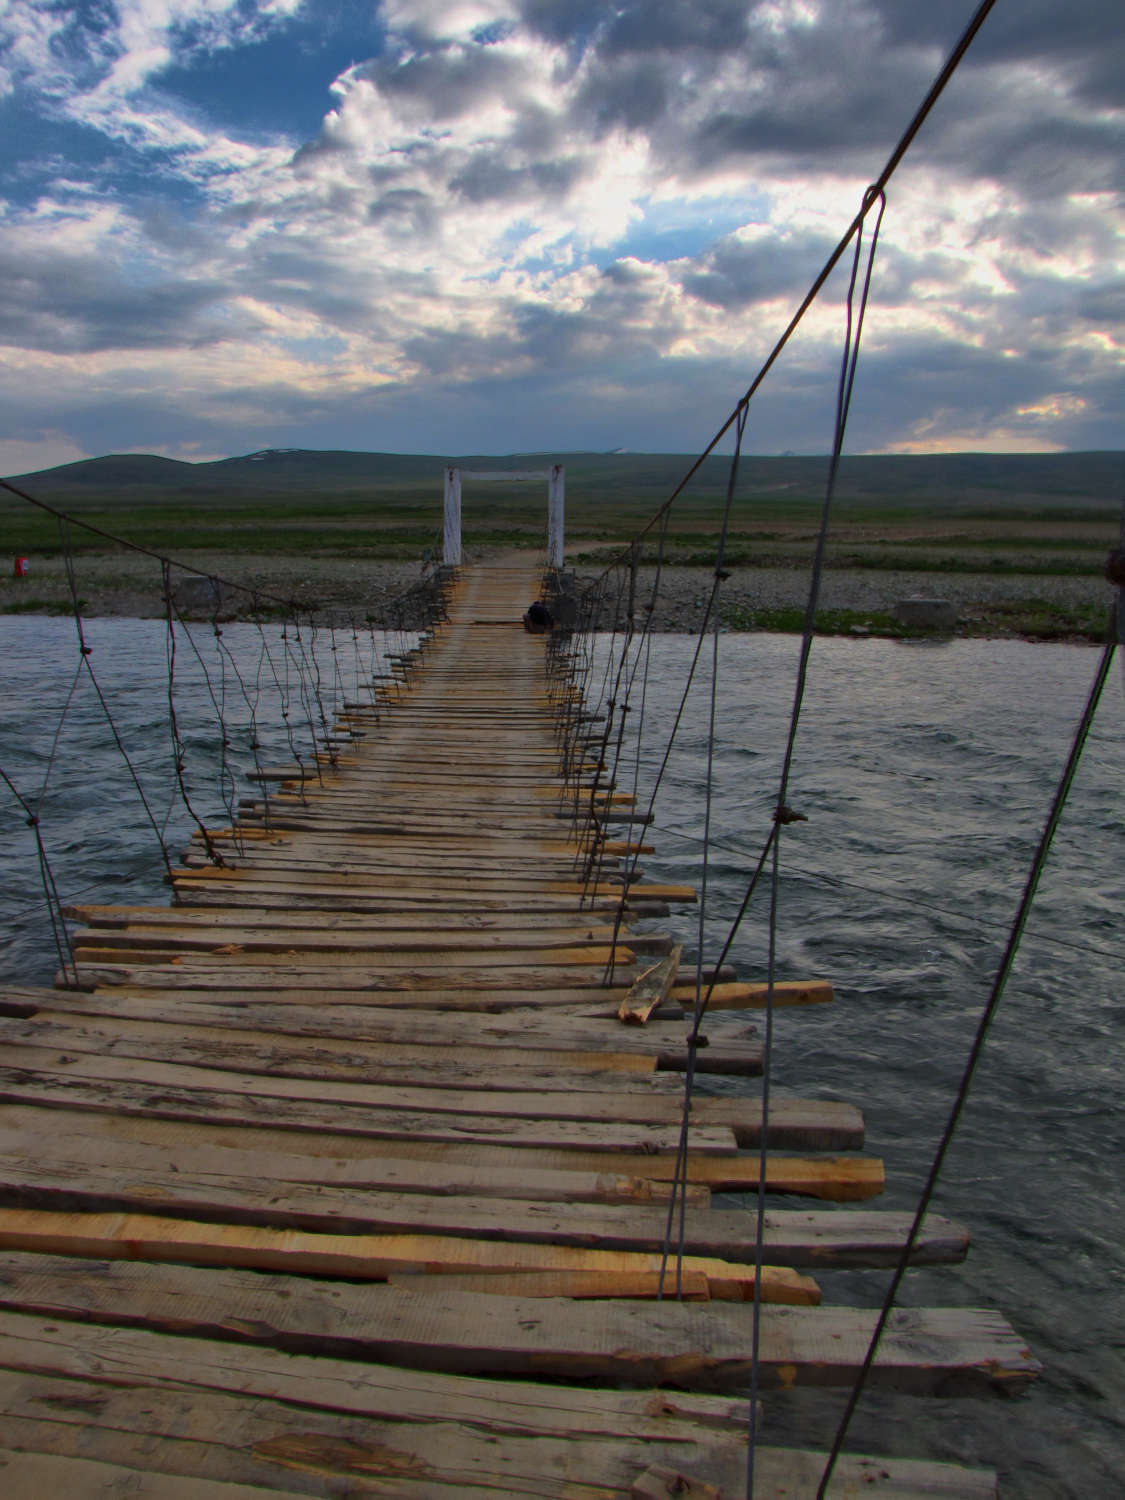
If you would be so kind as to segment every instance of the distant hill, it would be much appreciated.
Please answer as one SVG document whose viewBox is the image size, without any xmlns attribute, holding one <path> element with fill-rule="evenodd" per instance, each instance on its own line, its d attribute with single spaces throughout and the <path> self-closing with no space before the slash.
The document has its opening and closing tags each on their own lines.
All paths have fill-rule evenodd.
<svg viewBox="0 0 1125 1500">
<path fill-rule="evenodd" d="M 676 454 L 593 453 L 492 455 L 421 455 L 291 449 L 272 449 L 217 461 L 192 463 L 144 454 L 111 455 L 17 476 L 12 481 L 44 500 L 134 504 L 150 501 L 285 496 L 316 501 L 393 489 L 440 488 L 443 466 L 519 470 L 564 462 L 570 489 L 661 500 L 691 467 L 692 456 Z M 839 499 L 896 506 L 1098 508 L 1119 506 L 1125 470 L 1125 453 L 1107 451 L 1045 454 L 972 454 L 857 456 L 844 459 L 839 482 Z M 744 456 L 740 472 L 740 492 L 809 501 L 823 488 L 827 460 L 821 457 Z M 692 488 L 698 492 L 718 492 L 725 486 L 729 460 L 721 456 L 706 460 Z"/>
</svg>

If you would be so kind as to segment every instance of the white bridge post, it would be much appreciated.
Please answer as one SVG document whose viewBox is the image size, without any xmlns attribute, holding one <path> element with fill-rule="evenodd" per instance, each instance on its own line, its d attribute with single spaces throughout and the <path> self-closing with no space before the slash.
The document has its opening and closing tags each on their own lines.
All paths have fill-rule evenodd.
<svg viewBox="0 0 1125 1500">
<path fill-rule="evenodd" d="M 461 471 L 453 466 L 444 470 L 444 517 L 443 560 L 446 566 L 460 566 L 462 558 L 461 545 Z"/>
<path fill-rule="evenodd" d="M 547 568 L 554 570 L 562 570 L 564 556 L 565 468 L 557 463 L 549 470 L 520 471 L 512 470 L 488 471 L 463 471 L 455 467 L 444 469 L 444 561 L 446 565 L 459 566 L 462 560 L 461 539 L 461 497 L 462 479 L 513 482 L 547 479 L 548 485 L 548 527 Z"/>
<path fill-rule="evenodd" d="M 549 569 L 562 570 L 564 559 L 565 470 L 563 465 L 557 464 L 551 468 L 548 484 L 548 531 L 547 564 Z"/>
</svg>

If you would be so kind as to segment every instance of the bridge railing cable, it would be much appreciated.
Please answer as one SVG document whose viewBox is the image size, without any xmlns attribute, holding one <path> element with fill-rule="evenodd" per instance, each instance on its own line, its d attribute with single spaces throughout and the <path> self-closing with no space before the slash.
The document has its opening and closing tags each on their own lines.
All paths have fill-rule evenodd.
<svg viewBox="0 0 1125 1500">
<path fill-rule="evenodd" d="M 194 828 L 193 846 L 181 859 L 223 866 L 245 856 L 246 818 L 270 827 L 272 796 L 238 797 L 239 777 L 247 774 L 259 788 L 278 774 L 268 768 L 268 757 L 288 749 L 299 796 L 338 755 L 335 724 L 350 698 L 376 702 L 376 679 L 393 654 L 412 652 L 444 614 L 445 571 L 438 567 L 402 595 L 366 612 L 312 605 L 214 574 L 154 550 L 50 504 L 1 479 L 0 490 L 54 519 L 77 653 L 67 666 L 65 641 L 50 635 L 50 651 L 37 636 L 36 714 L 0 724 L 0 781 L 32 833 L 36 864 L 63 983 L 81 981 L 66 943 L 64 890 L 88 888 L 93 867 L 107 880 L 152 883 L 134 849 L 122 843 L 132 816 L 126 807 L 116 808 L 111 839 L 93 834 L 93 809 L 112 800 L 113 758 L 122 767 L 166 879 L 173 877 L 176 842 Z M 125 636 L 119 622 L 88 621 L 82 591 L 85 562 L 76 534 L 103 553 L 110 548 L 140 558 L 144 618 L 131 621 Z M 13 873 L 6 881 L 5 910 L 16 913 L 27 904 L 15 843 L 0 856 Z M 97 741 L 92 709 L 109 737 L 103 748 Z M 61 695 L 44 678 L 66 673 Z M 351 632 L 351 654 L 339 648 L 343 631 Z M 120 869 L 111 864 L 114 848 L 121 848 Z M 226 826 L 212 826 L 220 809 Z"/>
</svg>

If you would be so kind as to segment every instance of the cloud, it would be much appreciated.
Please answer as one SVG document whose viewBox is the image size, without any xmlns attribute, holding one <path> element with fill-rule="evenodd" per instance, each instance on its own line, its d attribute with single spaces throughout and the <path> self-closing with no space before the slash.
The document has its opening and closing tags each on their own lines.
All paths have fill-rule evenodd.
<svg viewBox="0 0 1125 1500">
<path fill-rule="evenodd" d="M 25 428 L 100 447 L 135 448 L 143 433 L 169 451 L 344 443 L 451 447 L 603 446 L 690 447 L 720 423 L 789 318 L 964 22 L 966 6 L 936 0 L 922 11 L 902 0 L 676 0 L 628 5 L 547 0 L 390 0 L 355 42 L 351 65 L 317 82 L 333 102 L 311 139 L 218 127 L 198 98 L 177 95 L 171 70 L 292 37 L 303 16 L 295 0 L 256 7 L 241 0 L 123 0 L 114 11 L 14 3 L 5 66 L 10 96 L 69 136 L 72 160 L 26 155 L 22 190 L 5 206 L 0 271 L 9 392 Z M 991 431 L 1031 445 L 1112 445 L 1125 277 L 1116 225 L 1121 149 L 1120 83 L 1107 64 L 1116 11 L 1095 0 L 1060 11 L 1029 0 L 1019 22 L 991 20 L 891 186 L 854 416 L 856 442 L 881 448 Z M 842 267 L 762 395 L 760 431 L 773 449 L 825 446 L 842 331 Z M 459 441 L 434 436 L 432 412 Z"/>
</svg>

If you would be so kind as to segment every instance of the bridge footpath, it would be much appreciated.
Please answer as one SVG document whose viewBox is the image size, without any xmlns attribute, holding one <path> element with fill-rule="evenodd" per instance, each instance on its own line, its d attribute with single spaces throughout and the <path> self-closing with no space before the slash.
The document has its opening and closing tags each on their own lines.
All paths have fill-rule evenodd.
<svg viewBox="0 0 1125 1500">
<path fill-rule="evenodd" d="M 577 689 L 546 677 L 547 642 L 519 625 L 538 581 L 519 560 L 467 572 L 451 586 L 447 621 L 335 726 L 322 768 L 273 767 L 236 827 L 213 833 L 219 867 L 197 841 L 176 873 L 169 907 L 83 906 L 71 911 L 80 988 L 0 992 L 0 1487 L 8 1497 L 124 1495 L 165 1500 L 251 1500 L 255 1496 L 737 1496 L 743 1494 L 754 1269 L 755 1198 L 712 1203 L 712 1191 L 744 1192 L 757 1185 L 761 1051 L 741 1018 L 716 1017 L 692 1114 L 681 1264 L 657 1295 L 680 1122 L 689 984 L 669 936 L 652 931 L 652 912 L 694 893 L 625 876 L 611 851 L 582 902 L 587 833 L 567 817 L 556 730 Z M 766 1408 L 800 1400 L 801 1387 L 851 1383 L 875 1314 L 822 1304 L 819 1282 L 839 1267 L 887 1266 L 903 1244 L 908 1216 L 872 1208 L 882 1164 L 863 1156 L 860 1112 L 845 1104 L 783 1097 L 772 1104 L 759 1379 Z M 1023 1387 L 1037 1368 L 1008 1324 L 991 1311 L 913 1308 L 895 1315 L 873 1378 L 902 1393 L 978 1394 Z M 977 1497 L 994 1493 L 993 1475 L 938 1463 L 845 1459 L 831 1494 Z M 758 1496 L 811 1496 L 821 1467 L 817 1454 L 764 1447 L 756 1458 Z M 931 1215 L 915 1252 L 919 1265 L 959 1260 L 968 1241 L 960 1227 Z M 725 1008 L 760 1005 L 764 986 L 735 980 L 717 991 Z M 629 805 L 603 794 L 591 825 L 620 847 L 609 816 Z M 827 985 L 792 981 L 778 995 L 792 1003 L 828 999 Z M 784 1047 L 801 1024 L 798 1004 L 779 1027 Z M 592 797 L 593 761 L 578 773 Z"/>
</svg>

